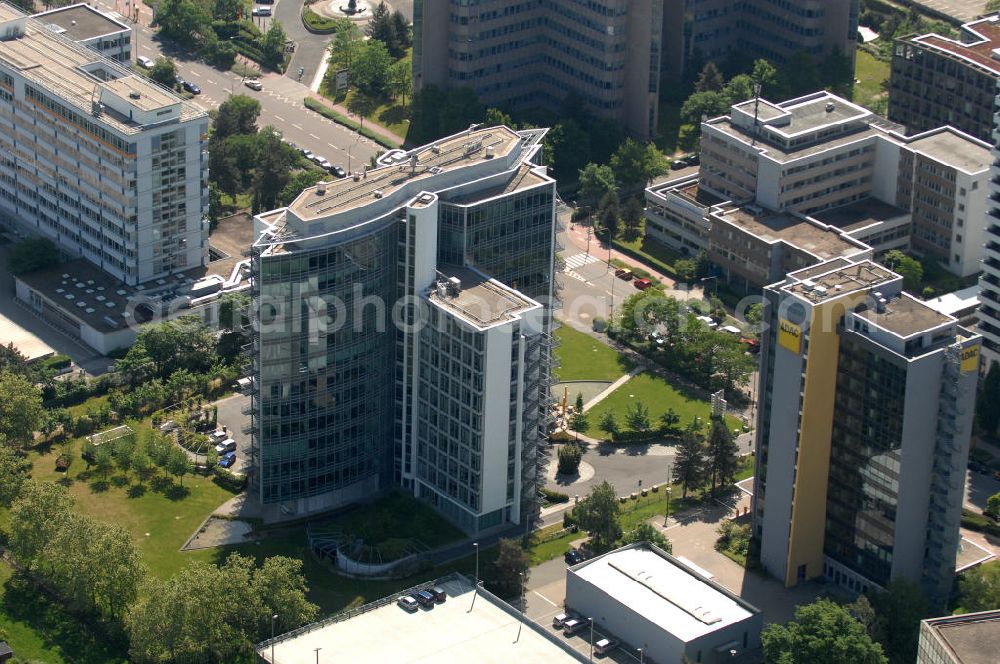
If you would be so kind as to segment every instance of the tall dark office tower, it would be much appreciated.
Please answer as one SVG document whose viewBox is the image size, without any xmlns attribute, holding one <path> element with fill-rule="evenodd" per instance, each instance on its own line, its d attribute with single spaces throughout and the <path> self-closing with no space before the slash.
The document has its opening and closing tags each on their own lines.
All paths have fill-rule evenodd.
<svg viewBox="0 0 1000 664">
<path fill-rule="evenodd" d="M 418 149 L 389 151 L 372 170 L 305 190 L 290 206 L 256 216 L 260 236 L 252 251 L 253 294 L 257 323 L 253 341 L 252 402 L 253 469 L 252 489 L 262 503 L 280 504 L 287 513 L 308 513 L 358 501 L 396 484 L 428 502 L 470 534 L 506 523 L 529 524 L 537 507 L 539 444 L 546 436 L 555 226 L 555 183 L 536 162 L 545 131 L 493 128 L 468 130 Z"/>
</svg>

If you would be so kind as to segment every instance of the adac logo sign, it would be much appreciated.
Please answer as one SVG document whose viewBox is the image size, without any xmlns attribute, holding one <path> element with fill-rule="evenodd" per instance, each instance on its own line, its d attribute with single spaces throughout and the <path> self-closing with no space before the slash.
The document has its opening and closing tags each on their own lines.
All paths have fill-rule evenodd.
<svg viewBox="0 0 1000 664">
<path fill-rule="evenodd" d="M 802 327 L 780 318 L 779 325 L 778 342 L 780 346 L 796 354 L 801 352 Z"/>
<path fill-rule="evenodd" d="M 962 349 L 960 359 L 960 371 L 964 374 L 970 373 L 978 370 L 979 360 L 979 344 Z"/>
</svg>

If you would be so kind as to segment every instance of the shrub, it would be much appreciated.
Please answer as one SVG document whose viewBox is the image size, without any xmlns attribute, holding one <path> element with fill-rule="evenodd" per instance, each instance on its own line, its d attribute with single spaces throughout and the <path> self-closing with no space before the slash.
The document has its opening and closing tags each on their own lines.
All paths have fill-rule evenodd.
<svg viewBox="0 0 1000 664">
<path fill-rule="evenodd" d="M 229 471 L 217 466 L 214 469 L 214 477 L 213 482 L 221 488 L 234 493 L 240 493 L 245 487 L 247 482 L 246 477 L 240 477 Z"/>
<path fill-rule="evenodd" d="M 46 238 L 29 238 L 19 242 L 12 248 L 8 263 L 8 267 L 11 273 L 18 275 L 29 273 L 49 267 L 58 263 L 60 259 L 59 251 L 54 243 Z"/>
<path fill-rule="evenodd" d="M 567 503 L 569 500 L 569 495 L 557 491 L 553 491 L 542 487 L 541 492 L 547 501 L 551 503 Z"/>
<path fill-rule="evenodd" d="M 1000 518 L 1000 492 L 988 497 L 986 509 L 984 511 L 985 514 L 995 519 Z"/>
<path fill-rule="evenodd" d="M 577 474 L 582 458 L 582 451 L 576 444 L 565 444 L 558 450 L 558 474 L 572 475 Z"/>
<path fill-rule="evenodd" d="M 594 332 L 602 333 L 607 330 L 607 321 L 602 317 L 595 317 L 592 322 L 592 328 Z"/>
</svg>

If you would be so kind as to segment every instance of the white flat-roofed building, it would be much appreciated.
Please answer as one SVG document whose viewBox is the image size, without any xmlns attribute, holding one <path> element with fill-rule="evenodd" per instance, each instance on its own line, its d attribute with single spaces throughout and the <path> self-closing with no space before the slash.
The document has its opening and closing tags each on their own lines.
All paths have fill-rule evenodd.
<svg viewBox="0 0 1000 664">
<path fill-rule="evenodd" d="M 641 647 L 649 659 L 658 662 L 679 662 L 683 660 L 707 664 L 730 662 L 734 657 L 759 648 L 763 617 L 760 611 L 723 587 L 684 565 L 680 560 L 645 542 L 627 546 L 567 569 L 566 605 L 587 619 L 592 618 L 601 631 L 612 634 L 633 650 Z"/>
<path fill-rule="evenodd" d="M 110 59 L 120 62 L 129 62 L 131 58 L 131 41 L 132 29 L 121 16 L 109 11 L 102 11 L 91 5 L 80 3 L 53 9 L 33 15 L 36 19 L 45 24 L 46 28 L 58 34 L 63 34 L 78 43 L 93 49 Z"/>
<path fill-rule="evenodd" d="M 84 258 L 127 285 L 135 285 L 206 264 L 208 256 L 208 201 L 207 114 L 164 88 L 106 58 L 9 5 L 0 5 L 0 223 L 52 239 L 65 253 Z"/>
<path fill-rule="evenodd" d="M 1000 609 L 921 620 L 916 664 L 994 664 L 997 660 L 997 654 L 1000 649 Z"/>
<path fill-rule="evenodd" d="M 446 601 L 429 609 L 422 608 L 410 613 L 397 606 L 396 599 L 418 589 L 405 591 L 256 645 L 259 661 L 271 664 L 313 664 L 316 660 L 316 649 L 320 648 L 320 661 L 361 663 L 430 662 L 437 664 L 511 664 L 557 664 L 589 661 L 568 645 L 564 637 L 553 635 L 512 607 L 481 588 L 474 599 L 472 580 L 456 575 L 425 584 L 423 588 L 440 587 L 447 593 Z"/>
</svg>

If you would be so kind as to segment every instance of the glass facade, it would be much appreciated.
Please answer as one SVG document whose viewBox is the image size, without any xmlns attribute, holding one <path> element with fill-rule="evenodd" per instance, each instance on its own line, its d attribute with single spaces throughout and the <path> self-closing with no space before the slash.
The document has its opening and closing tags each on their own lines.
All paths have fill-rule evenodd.
<svg viewBox="0 0 1000 664">
<path fill-rule="evenodd" d="M 391 221 L 371 233 L 334 246 L 312 249 L 297 249 L 252 261 L 259 271 L 255 276 L 255 304 L 259 309 L 257 385 L 255 417 L 259 418 L 257 447 L 259 475 L 256 479 L 264 504 L 305 498 L 350 487 L 366 479 L 381 486 L 391 481 L 393 420 L 385 413 L 385 404 L 392 404 L 396 337 L 374 301 L 390 303 L 397 301 L 396 274 L 399 222 Z"/>
<path fill-rule="evenodd" d="M 906 369 L 874 351 L 871 345 L 852 333 L 842 331 L 838 367 L 832 439 L 826 522 L 825 554 L 883 587 L 889 582 L 892 566 L 898 495 L 906 378 Z"/>
</svg>

